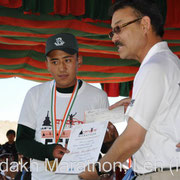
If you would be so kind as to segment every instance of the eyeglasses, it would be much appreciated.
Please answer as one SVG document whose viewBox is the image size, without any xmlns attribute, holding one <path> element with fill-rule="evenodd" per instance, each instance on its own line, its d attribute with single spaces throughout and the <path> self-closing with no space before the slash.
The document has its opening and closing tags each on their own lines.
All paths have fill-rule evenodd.
<svg viewBox="0 0 180 180">
<path fill-rule="evenodd" d="M 112 30 L 109 34 L 109 38 L 112 39 L 115 33 L 117 34 L 120 33 L 122 28 L 127 26 L 137 21 L 142 19 L 142 17 L 140 17 L 136 19 L 123 24 L 119 26 L 117 26 L 114 28 Z"/>
</svg>

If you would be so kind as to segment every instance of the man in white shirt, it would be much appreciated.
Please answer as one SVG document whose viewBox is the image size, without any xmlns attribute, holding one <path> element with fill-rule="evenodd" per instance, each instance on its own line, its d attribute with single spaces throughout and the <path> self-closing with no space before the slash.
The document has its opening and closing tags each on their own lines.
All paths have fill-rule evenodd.
<svg viewBox="0 0 180 180">
<path fill-rule="evenodd" d="M 126 112 L 129 118 L 127 127 L 120 137 L 118 137 L 106 155 L 95 165 L 90 165 L 89 169 L 93 171 L 89 172 L 88 168 L 79 176 L 82 178 L 88 180 L 99 179 L 98 175 L 102 176 L 107 174 L 106 172 L 113 167 L 112 165 L 116 162 L 122 163 L 130 157 L 133 156 L 133 169 L 136 175 L 136 180 L 171 180 L 180 180 L 180 151 L 178 143 L 180 142 L 180 61 L 168 47 L 167 43 L 162 41 L 163 32 L 163 22 L 162 17 L 155 3 L 151 0 L 120 0 L 111 8 L 112 12 L 112 24 L 111 22 L 112 31 L 109 35 L 113 42 L 118 48 L 119 55 L 123 59 L 135 59 L 141 63 L 139 70 L 135 76 L 133 89 L 132 100 L 128 98 L 116 104 L 115 106 L 130 103 Z"/>
</svg>

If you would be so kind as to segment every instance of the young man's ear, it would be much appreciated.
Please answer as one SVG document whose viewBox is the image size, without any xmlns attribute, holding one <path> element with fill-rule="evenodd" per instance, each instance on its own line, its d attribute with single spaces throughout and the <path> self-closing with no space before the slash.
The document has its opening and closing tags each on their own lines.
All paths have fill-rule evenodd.
<svg viewBox="0 0 180 180">
<path fill-rule="evenodd" d="M 46 56 L 45 62 L 48 72 L 49 70 L 49 69 L 47 57 Z"/>
<path fill-rule="evenodd" d="M 78 69 L 82 64 L 82 56 L 80 54 L 78 57 Z"/>
</svg>

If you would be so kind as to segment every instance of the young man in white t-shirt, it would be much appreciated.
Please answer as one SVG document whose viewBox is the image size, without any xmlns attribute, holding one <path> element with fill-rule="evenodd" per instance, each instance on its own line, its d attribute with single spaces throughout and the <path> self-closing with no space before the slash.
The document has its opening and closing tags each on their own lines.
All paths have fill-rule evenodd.
<svg viewBox="0 0 180 180">
<path fill-rule="evenodd" d="M 54 179 L 74 180 L 79 178 L 74 175 L 59 175 L 51 171 L 52 166 L 45 166 L 45 158 L 47 158 L 49 163 L 53 165 L 53 161 L 56 157 L 60 161 L 64 153 L 68 153 L 68 150 L 65 148 L 67 144 L 72 126 L 85 123 L 84 114 L 86 110 L 101 108 L 108 108 L 108 100 L 105 92 L 90 85 L 83 81 L 77 79 L 77 74 L 78 68 L 81 64 L 82 60 L 80 56 L 78 56 L 78 44 L 74 35 L 67 33 L 61 33 L 50 37 L 47 41 L 46 46 L 46 63 L 48 70 L 54 78 L 54 80 L 41 84 L 30 89 L 25 98 L 18 124 L 17 139 L 16 143 L 18 151 L 25 156 L 34 159 L 31 161 L 32 179 L 35 180 L 37 179 L 42 180 L 51 179 L 56 180 Z M 112 131 L 114 131 L 117 138 L 117 132 L 114 126 L 110 133 L 110 139 L 105 141 L 115 141 L 114 135 L 111 136 Z M 63 129 L 63 123 L 65 124 L 65 128 Z"/>
</svg>

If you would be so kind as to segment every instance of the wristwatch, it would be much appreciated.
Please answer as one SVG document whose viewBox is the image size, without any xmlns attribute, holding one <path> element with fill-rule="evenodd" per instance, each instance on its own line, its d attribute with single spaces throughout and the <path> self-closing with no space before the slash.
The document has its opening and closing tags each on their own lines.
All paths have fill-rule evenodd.
<svg viewBox="0 0 180 180">
<path fill-rule="evenodd" d="M 101 172 L 99 167 L 100 163 L 96 162 L 98 163 L 95 163 L 95 168 L 97 172 L 98 176 L 106 178 L 106 177 L 110 177 L 112 175 L 113 171 L 111 170 L 107 172 Z"/>
</svg>

